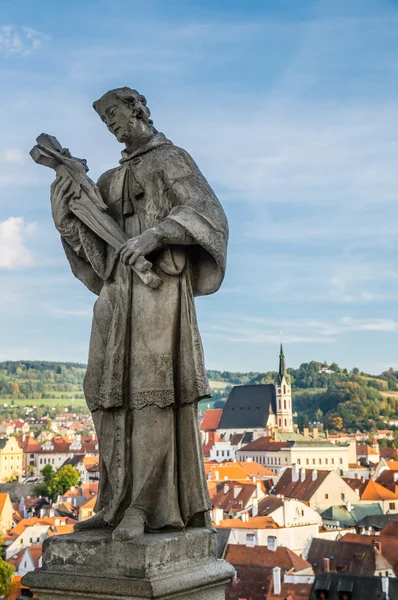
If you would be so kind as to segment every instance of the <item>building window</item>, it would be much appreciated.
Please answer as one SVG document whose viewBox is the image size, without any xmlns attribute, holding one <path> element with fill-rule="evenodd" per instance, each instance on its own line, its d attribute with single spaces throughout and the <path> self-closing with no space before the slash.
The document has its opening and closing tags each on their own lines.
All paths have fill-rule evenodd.
<svg viewBox="0 0 398 600">
<path fill-rule="evenodd" d="M 285 428 L 287 425 L 287 421 L 288 420 L 284 419 Z"/>
<path fill-rule="evenodd" d="M 284 408 L 286 411 L 286 399 L 284 399 Z"/>
<path fill-rule="evenodd" d="M 299 465 L 301 465 L 301 459 L 297 459 L 298 466 Z"/>
<path fill-rule="evenodd" d="M 328 494 L 325 494 L 325 498 L 326 500 L 330 497 L 329 496 Z"/>
<path fill-rule="evenodd" d="M 284 385 L 283 388 L 283 393 L 286 394 L 286 385 Z"/>
<path fill-rule="evenodd" d="M 313 465 L 317 464 L 316 463 L 316 461 L 314 457 L 312 460 Z"/>
<path fill-rule="evenodd" d="M 395 502 L 390 502 L 389 505 L 389 509 L 391 510 L 395 510 Z"/>
<path fill-rule="evenodd" d="M 328 458 L 325 458 L 325 463 L 327 466 L 328 462 Z"/>
<path fill-rule="evenodd" d="M 279 410 L 281 410 L 281 399 L 279 399 Z"/>
<path fill-rule="evenodd" d="M 344 502 L 345 500 L 345 494 L 343 493 L 341 493 L 341 498 Z"/>
<path fill-rule="evenodd" d="M 319 461 L 318 461 L 320 465 L 322 464 L 322 460 L 323 459 L 319 458 Z"/>
<path fill-rule="evenodd" d="M 332 464 L 334 464 L 334 458 L 332 458 L 331 461 Z"/>
<path fill-rule="evenodd" d="M 281 459 L 279 457 L 279 466 L 281 463 Z"/>
<path fill-rule="evenodd" d="M 339 460 L 339 464 L 343 464 L 343 460 L 341 457 Z"/>
<path fill-rule="evenodd" d="M 307 457 L 306 461 L 306 465 L 309 465 L 309 460 Z"/>
</svg>

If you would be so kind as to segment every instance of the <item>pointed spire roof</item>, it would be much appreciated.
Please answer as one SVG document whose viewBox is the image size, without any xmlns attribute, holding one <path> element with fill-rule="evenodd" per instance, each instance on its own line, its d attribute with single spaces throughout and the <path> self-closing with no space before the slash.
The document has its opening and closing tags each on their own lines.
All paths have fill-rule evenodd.
<svg viewBox="0 0 398 600">
<path fill-rule="evenodd" d="M 282 380 L 284 376 L 288 382 L 289 378 L 286 366 L 285 357 L 283 349 L 283 345 L 281 341 L 280 347 L 279 364 L 279 369 L 277 381 L 280 383 Z"/>
</svg>

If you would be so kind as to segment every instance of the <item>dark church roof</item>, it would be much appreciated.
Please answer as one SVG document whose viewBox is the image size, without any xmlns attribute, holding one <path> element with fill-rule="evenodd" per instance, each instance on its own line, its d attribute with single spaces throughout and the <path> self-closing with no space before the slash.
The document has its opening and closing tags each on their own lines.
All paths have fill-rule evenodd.
<svg viewBox="0 0 398 600">
<path fill-rule="evenodd" d="M 265 428 L 270 414 L 276 414 L 276 400 L 275 387 L 272 383 L 263 385 L 252 385 L 234 386 L 231 391 L 223 410 L 218 429 L 230 429 L 234 430 L 243 429 L 254 429 Z"/>
</svg>

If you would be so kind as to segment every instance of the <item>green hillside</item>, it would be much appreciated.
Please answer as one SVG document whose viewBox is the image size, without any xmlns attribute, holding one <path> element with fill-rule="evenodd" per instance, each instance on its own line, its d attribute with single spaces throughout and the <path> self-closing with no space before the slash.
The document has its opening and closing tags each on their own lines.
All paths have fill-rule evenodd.
<svg viewBox="0 0 398 600">
<path fill-rule="evenodd" d="M 398 418 L 398 372 L 391 369 L 376 376 L 360 372 L 357 368 L 349 371 L 334 363 L 329 366 L 319 362 L 313 361 L 303 364 L 297 369 L 288 369 L 292 383 L 294 410 L 297 414 L 297 421 L 300 429 L 311 421 L 320 421 L 332 431 L 347 430 L 347 431 L 366 430 L 384 427 L 390 418 Z M 39 361 L 8 361 L 0 363 L 0 398 L 3 404 L 8 404 L 7 414 L 20 407 L 28 405 L 41 405 L 61 408 L 67 406 L 83 410 L 85 406 L 82 384 L 85 372 L 85 364 Z M 209 407 L 222 407 L 233 385 L 273 383 L 277 374 L 273 370 L 265 373 L 251 372 L 247 373 L 209 370 L 208 375 L 213 395 L 212 399 L 202 401 L 199 406 L 201 413 Z M 0 414 L 4 414 L 4 406 Z"/>
</svg>

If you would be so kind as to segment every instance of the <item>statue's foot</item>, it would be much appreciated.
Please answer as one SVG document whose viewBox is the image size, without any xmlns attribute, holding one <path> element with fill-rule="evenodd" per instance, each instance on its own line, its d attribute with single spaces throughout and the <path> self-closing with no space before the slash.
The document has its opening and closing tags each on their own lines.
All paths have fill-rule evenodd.
<svg viewBox="0 0 398 600">
<path fill-rule="evenodd" d="M 100 528 L 107 527 L 110 525 L 105 521 L 104 516 L 105 511 L 106 510 L 102 509 L 92 517 L 86 520 L 80 521 L 74 524 L 74 531 L 82 531 L 95 529 Z"/>
<path fill-rule="evenodd" d="M 211 516 L 211 511 L 205 511 L 201 512 L 195 514 L 189 521 L 186 527 L 205 527 L 210 531 L 216 533 L 217 529 L 213 526 Z"/>
<path fill-rule="evenodd" d="M 122 520 L 118 526 L 115 529 L 112 535 L 113 540 L 122 541 L 130 540 L 144 536 L 145 520 L 143 513 L 137 509 L 131 508 L 126 511 Z"/>
</svg>

